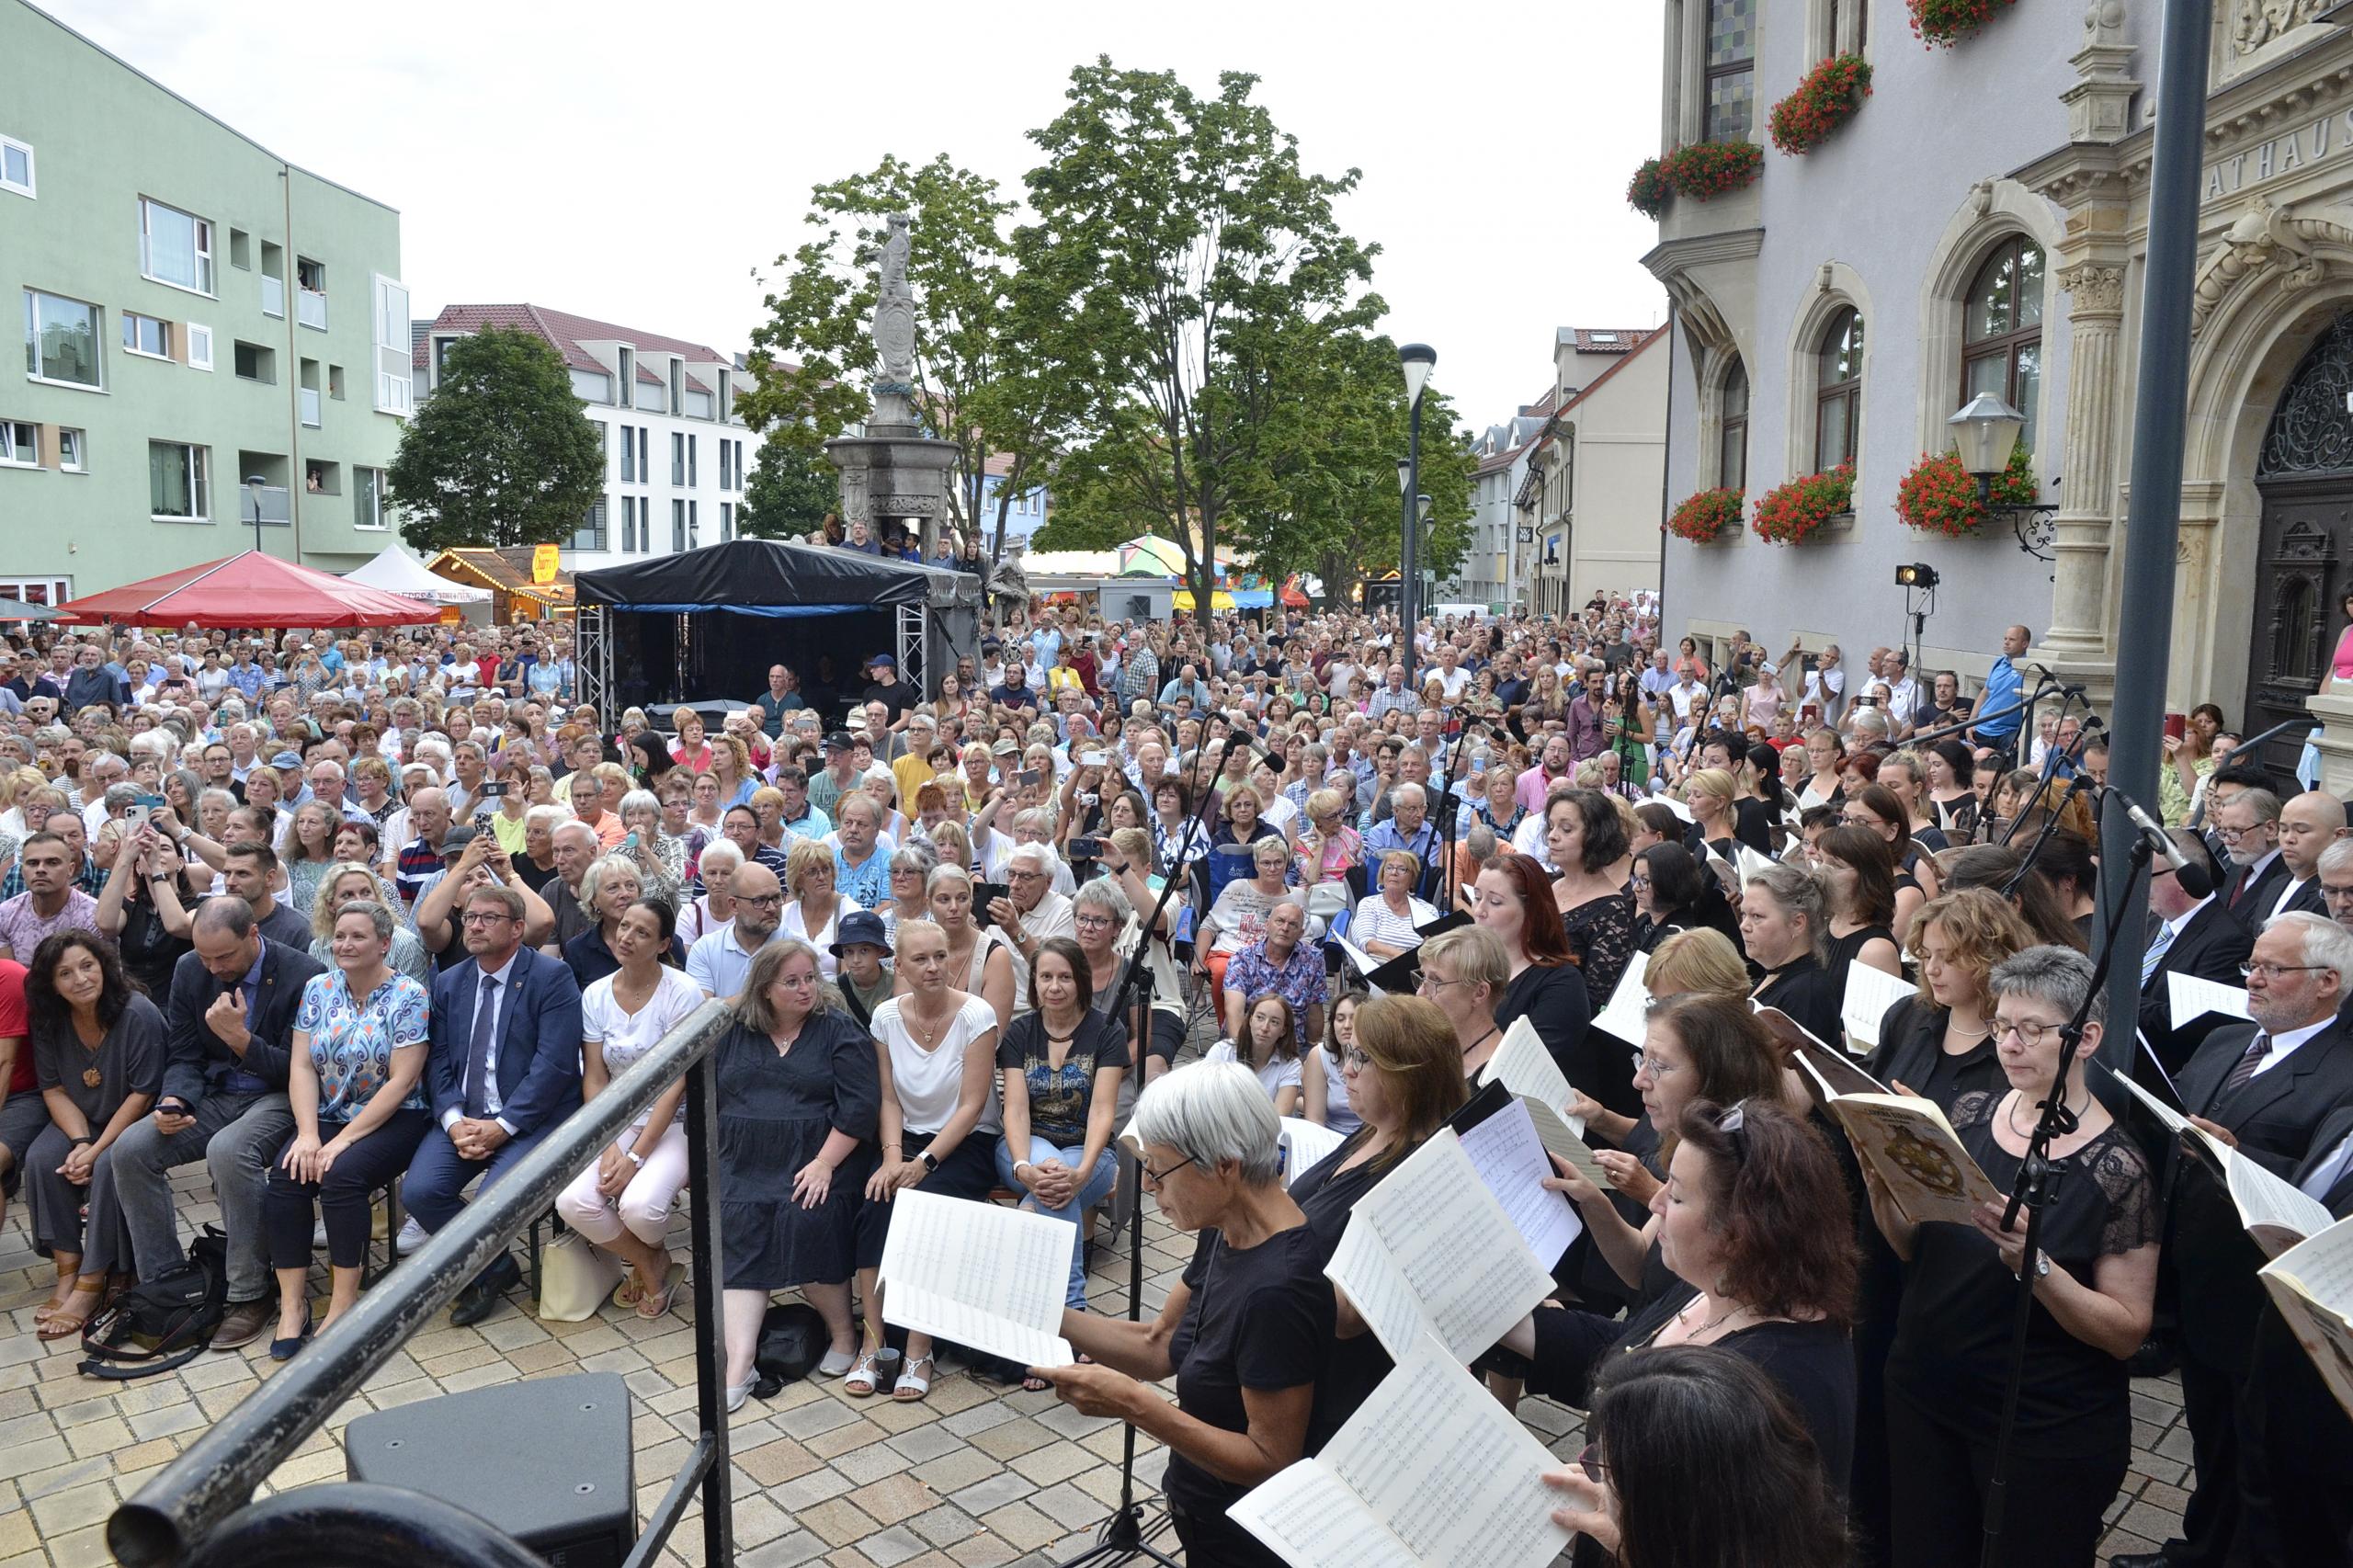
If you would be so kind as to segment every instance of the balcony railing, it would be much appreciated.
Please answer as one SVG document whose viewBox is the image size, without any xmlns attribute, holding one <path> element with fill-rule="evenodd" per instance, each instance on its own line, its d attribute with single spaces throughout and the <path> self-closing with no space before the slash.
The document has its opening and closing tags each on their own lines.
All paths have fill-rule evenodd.
<svg viewBox="0 0 2353 1568">
<path fill-rule="evenodd" d="M 283 319 L 285 312 L 284 284 L 281 278 L 263 275 L 260 278 L 263 311 L 269 316 Z"/>
<path fill-rule="evenodd" d="M 322 398 L 319 390 L 312 388 L 301 388 L 299 392 L 299 404 L 301 424 L 306 426 L 318 427 L 322 426 Z"/>
<path fill-rule="evenodd" d="M 298 321 L 300 324 L 324 331 L 327 326 L 327 301 L 325 294 L 304 289 L 297 289 Z"/>
<path fill-rule="evenodd" d="M 290 490 L 281 486 L 261 486 L 258 491 L 259 520 L 266 524 L 286 524 L 290 522 Z M 250 526 L 256 516 L 256 493 L 252 488 L 239 484 L 236 488 L 239 520 Z"/>
</svg>

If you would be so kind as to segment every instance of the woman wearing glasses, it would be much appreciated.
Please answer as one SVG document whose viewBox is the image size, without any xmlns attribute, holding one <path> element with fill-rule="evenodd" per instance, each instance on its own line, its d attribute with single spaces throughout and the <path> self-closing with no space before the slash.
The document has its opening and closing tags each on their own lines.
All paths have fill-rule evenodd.
<svg viewBox="0 0 2353 1568">
<path fill-rule="evenodd" d="M 2028 949 L 1992 972 L 1994 1037 L 2006 1088 L 1960 1095 L 1949 1115 L 1961 1144 L 1999 1190 L 2012 1189 L 2042 1101 L 2058 1095 L 2078 1121 L 2050 1148 L 2058 1181 L 2041 1219 L 2036 1256 L 2024 1256 L 2024 1216 L 2006 1229 L 1999 1206 L 1981 1207 L 1972 1225 L 1908 1222 L 1868 1168 L 1865 1176 L 1878 1226 L 1908 1267 L 1885 1379 L 1890 1449 L 1904 1458 L 1891 1469 L 1891 1557 L 1911 1568 L 1956 1568 L 1978 1559 L 1983 1536 L 1984 1484 L 1997 1442 L 2020 1275 L 2032 1278 L 2033 1300 L 2003 1528 L 1994 1556 L 2007 1564 L 2083 1565 L 2093 1562 L 2107 1504 L 2122 1480 L 2131 1449 L 2127 1363 L 2150 1326 L 2162 1213 L 2144 1157 L 2085 1085 L 2086 1064 L 2102 1044 L 2102 1008 L 2087 958 L 2049 946 Z M 2059 1080 L 2060 1029 L 2089 998 L 2091 1005 L 2077 1055 Z"/>
<path fill-rule="evenodd" d="M 1695 1098 L 1668 1124 L 1666 1179 L 1649 1199 L 1663 1287 L 1623 1323 L 1558 1305 L 1541 1305 L 1504 1337 L 1505 1346 L 1530 1358 L 1532 1389 L 1584 1408 L 1613 1363 L 1674 1346 L 1716 1346 L 1755 1363 L 1789 1397 L 1813 1438 L 1827 1481 L 1842 1486 L 1851 1462 L 1857 1384 L 1847 1333 L 1857 1279 L 1854 1241 L 1846 1225 L 1821 1223 L 1821 1216 L 1847 1209 L 1846 1187 L 1831 1150 L 1819 1134 L 1779 1103 L 1774 1094 L 1725 1107 Z M 1568 1193 L 1588 1216 L 1613 1210 L 1601 1192 L 1563 1161 L 1546 1186 Z"/>
<path fill-rule="evenodd" d="M 1460 1074 L 1467 1080 L 1475 1079 L 1499 1046 L 1503 1031 L 1495 1020 L 1495 1009 L 1509 982 L 1508 956 L 1502 943 L 1486 928 L 1474 925 L 1439 933 L 1425 942 L 1420 949 L 1419 994 L 1434 1004 L 1454 1030 Z"/>
<path fill-rule="evenodd" d="M 1281 1560 L 1225 1514 L 1245 1493 L 1301 1458 L 1336 1332 L 1334 1292 L 1322 1272 L 1329 1248 L 1280 1182 L 1278 1156 L 1279 1119 L 1251 1072 L 1236 1063 L 1200 1062 L 1172 1071 L 1151 1085 L 1138 1101 L 1134 1120 L 1145 1181 L 1170 1225 L 1200 1236 L 1191 1261 L 1155 1319 L 1140 1323 L 1065 1309 L 1060 1333 L 1095 1363 L 1032 1371 L 1051 1382 L 1060 1399 L 1082 1414 L 1127 1421 L 1171 1451 L 1163 1485 L 1188 1562 L 1233 1568 L 1276 1568 Z M 1174 1403 L 1150 1385 L 1174 1378 Z"/>
</svg>

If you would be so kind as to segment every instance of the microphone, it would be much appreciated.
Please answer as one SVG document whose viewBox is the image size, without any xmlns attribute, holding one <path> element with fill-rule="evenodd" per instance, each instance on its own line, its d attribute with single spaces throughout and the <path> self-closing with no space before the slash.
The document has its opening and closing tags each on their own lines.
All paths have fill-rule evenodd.
<svg viewBox="0 0 2353 1568">
<path fill-rule="evenodd" d="M 2175 873 L 2184 891 L 2195 898 L 2204 898 L 2213 892 L 2211 879 L 2206 868 L 2185 856 L 2164 830 L 2135 802 L 2120 791 L 2110 790 L 2123 804 L 2129 818 L 2150 845 L 2154 853 Z"/>
</svg>

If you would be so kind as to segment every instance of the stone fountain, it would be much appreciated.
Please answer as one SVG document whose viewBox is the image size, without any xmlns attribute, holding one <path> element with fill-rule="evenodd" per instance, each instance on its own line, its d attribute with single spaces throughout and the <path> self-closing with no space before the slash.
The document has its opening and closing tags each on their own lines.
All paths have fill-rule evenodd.
<svg viewBox="0 0 2353 1568">
<path fill-rule="evenodd" d="M 872 405 L 862 435 L 826 441 L 827 457 L 838 470 L 842 521 L 846 525 L 863 520 L 872 537 L 881 539 L 892 525 L 917 528 L 926 561 L 937 554 L 940 529 L 950 515 L 948 491 L 960 451 L 956 443 L 925 435 L 915 403 L 915 305 L 906 278 L 910 218 L 898 212 L 887 217 L 889 233 L 879 256 L 879 290 L 871 331 L 881 367 L 872 387 Z"/>
</svg>

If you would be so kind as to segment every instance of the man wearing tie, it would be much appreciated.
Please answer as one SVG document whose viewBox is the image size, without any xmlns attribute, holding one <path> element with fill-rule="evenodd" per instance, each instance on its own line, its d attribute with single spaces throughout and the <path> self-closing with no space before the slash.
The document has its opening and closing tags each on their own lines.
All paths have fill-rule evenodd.
<svg viewBox="0 0 2353 1568">
<path fill-rule="evenodd" d="M 426 1084 L 437 1128 L 426 1133 L 402 1184 L 403 1202 L 428 1233 L 454 1219 L 462 1206 L 461 1189 L 479 1174 L 486 1186 L 496 1182 L 580 1104 L 581 997 L 568 966 L 523 946 L 525 907 L 519 893 L 491 883 L 468 892 L 461 917 L 462 939 L 471 960 L 440 972 L 434 983 Z M 457 1297 L 450 1320 L 464 1327 L 485 1319 L 521 1274 L 510 1254 L 503 1253 Z"/>
<path fill-rule="evenodd" d="M 127 1129 L 104 1157 L 111 1197 L 123 1215 L 140 1278 L 152 1279 L 183 1261 L 169 1177 L 171 1169 L 201 1159 L 208 1162 L 227 1241 L 227 1313 L 210 1342 L 214 1349 L 235 1350 L 262 1336 L 275 1320 L 276 1301 L 260 1212 L 269 1166 L 295 1127 L 288 1097 L 288 1051 L 305 983 L 324 969 L 305 951 L 265 938 L 252 906 L 241 897 L 206 899 L 193 916 L 190 951 L 175 965 L 165 1008 L 168 1053 L 162 1087 L 151 1115 Z M 90 1187 L 94 1206 L 105 1199 L 96 1179 Z"/>
<path fill-rule="evenodd" d="M 2325 915 L 2325 903 L 2317 879 L 2317 863 L 2322 853 L 2347 832 L 2344 802 L 2322 791 L 2309 791 L 2294 797 L 2282 808 L 2278 826 L 2279 862 L 2287 868 L 2287 880 L 2274 895 L 2268 908 L 2258 908 L 2257 924 L 2290 909 Z"/>
<path fill-rule="evenodd" d="M 2186 1021 L 2179 1029 L 2173 1028 L 2168 975 L 2178 973 L 2235 988 L 2241 983 L 2240 966 L 2249 958 L 2253 937 L 2212 892 L 2193 897 L 2171 867 L 2162 861 L 2152 864 L 2149 903 L 2157 923 L 2149 932 L 2143 964 L 2138 1025 L 2168 1074 L 2178 1074 L 2203 1037 L 2226 1019 L 2218 1013 Z M 2204 871 L 2206 888 L 2220 881 L 2203 840 L 2192 831 L 2176 828 L 2167 835 L 2183 858 Z"/>
<path fill-rule="evenodd" d="M 2184 1536 L 2157 1553 L 2116 1555 L 2112 1568 L 2217 1568 L 2229 1562 L 2262 1484 L 2250 1458 L 2260 1453 L 2262 1410 L 2249 1392 L 2257 1331 L 2268 1295 L 2255 1276 L 2265 1261 L 2215 1172 L 2184 1169 L 2191 1159 L 2177 1145 L 2167 1163 L 2168 1210 L 2163 1253 L 2171 1266 L 2181 1332 L 2181 1379 L 2197 1483 L 2184 1514 Z M 2353 1048 L 2336 1018 L 2353 971 L 2353 935 L 2323 916 L 2297 910 L 2276 916 L 2256 939 L 2246 974 L 2251 1024 L 2227 1026 L 2210 1034 L 2177 1080 L 2185 1108 L 2199 1127 L 2284 1179 L 2309 1158 L 2320 1126 L 2353 1099 Z"/>
<path fill-rule="evenodd" d="M 2261 926 L 2289 873 L 2279 851 L 2280 805 L 2277 796 L 2266 790 L 2246 789 L 2215 809 L 2216 828 L 2231 858 L 2233 869 L 2221 895 L 2226 907 L 2252 932 Z"/>
</svg>

